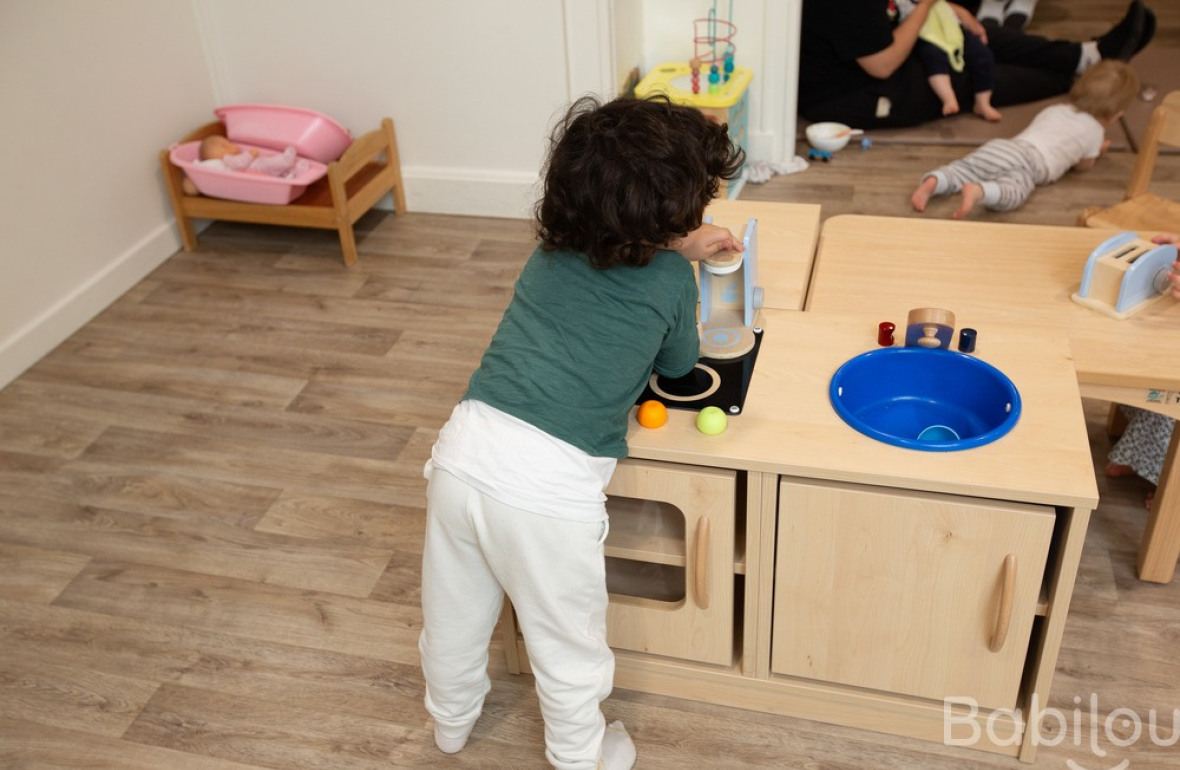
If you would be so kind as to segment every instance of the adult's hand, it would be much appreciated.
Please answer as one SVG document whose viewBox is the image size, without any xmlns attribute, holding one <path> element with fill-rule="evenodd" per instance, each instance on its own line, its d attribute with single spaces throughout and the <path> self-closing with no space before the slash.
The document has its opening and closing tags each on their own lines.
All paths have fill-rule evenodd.
<svg viewBox="0 0 1180 770">
<path fill-rule="evenodd" d="M 1171 293 L 1173 297 L 1180 299 L 1180 260 L 1173 264 L 1169 279 L 1171 286 Z M 1153 242 L 1159 244 L 1175 244 L 1180 242 L 1180 235 L 1173 233 L 1165 233 L 1156 235 L 1152 239 Z"/>
</svg>

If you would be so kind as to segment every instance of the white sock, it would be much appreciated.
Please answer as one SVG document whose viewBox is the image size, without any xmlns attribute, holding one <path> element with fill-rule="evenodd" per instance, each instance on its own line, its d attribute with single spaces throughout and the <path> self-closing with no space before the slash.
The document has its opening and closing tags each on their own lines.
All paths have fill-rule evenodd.
<svg viewBox="0 0 1180 770">
<path fill-rule="evenodd" d="M 441 752 L 448 754 L 453 754 L 462 750 L 465 746 L 476 722 L 461 728 L 445 727 L 435 722 L 434 737 L 436 745 Z"/>
<path fill-rule="evenodd" d="M 1005 15 L 1009 15 L 1015 13 L 1023 14 L 1026 18 L 1026 22 L 1031 21 L 1037 0 L 1009 0 L 1005 11 Z"/>
<path fill-rule="evenodd" d="M 631 770 L 636 760 L 637 753 L 633 742 L 621 721 L 616 721 L 609 724 L 604 733 L 599 764 L 600 770 Z"/>
<path fill-rule="evenodd" d="M 1002 20 L 1005 4 L 1004 0 L 982 0 L 980 8 L 977 14 L 977 18 L 982 21 L 989 18 L 995 20 L 998 24 Z"/>
<path fill-rule="evenodd" d="M 1081 43 L 1081 53 L 1076 71 L 1079 75 L 1102 59 L 1100 52 L 1099 54 L 1097 41 L 1092 40 Z"/>
</svg>

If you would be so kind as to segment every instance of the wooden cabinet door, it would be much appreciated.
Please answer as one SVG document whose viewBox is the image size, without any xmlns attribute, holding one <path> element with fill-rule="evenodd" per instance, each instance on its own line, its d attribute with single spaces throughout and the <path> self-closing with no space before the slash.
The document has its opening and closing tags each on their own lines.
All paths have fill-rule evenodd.
<svg viewBox="0 0 1180 770">
<path fill-rule="evenodd" d="M 771 669 L 776 673 L 929 698 L 972 697 L 985 707 L 1015 707 L 1055 519 L 1053 508 L 1013 503 L 783 478 L 780 484 Z"/>
<path fill-rule="evenodd" d="M 621 461 L 607 490 L 610 532 L 606 541 L 608 588 L 611 592 L 608 614 L 608 640 L 612 647 L 722 665 L 731 665 L 733 652 L 736 472 L 635 460 Z"/>
</svg>

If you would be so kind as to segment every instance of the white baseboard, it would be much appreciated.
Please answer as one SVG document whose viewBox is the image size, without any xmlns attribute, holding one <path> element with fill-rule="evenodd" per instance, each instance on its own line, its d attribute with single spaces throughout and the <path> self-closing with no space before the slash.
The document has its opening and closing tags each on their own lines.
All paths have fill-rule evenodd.
<svg viewBox="0 0 1180 770">
<path fill-rule="evenodd" d="M 540 189 L 537 174 L 530 172 L 506 171 L 490 171 L 485 169 L 429 166 L 404 166 L 402 171 L 406 189 L 407 208 L 413 212 L 530 219 Z"/>
<path fill-rule="evenodd" d="M 6 385 L 76 331 L 178 250 L 180 243 L 174 222 L 170 220 L 157 227 L 109 264 L 13 333 L 0 340 L 0 389 Z"/>
</svg>

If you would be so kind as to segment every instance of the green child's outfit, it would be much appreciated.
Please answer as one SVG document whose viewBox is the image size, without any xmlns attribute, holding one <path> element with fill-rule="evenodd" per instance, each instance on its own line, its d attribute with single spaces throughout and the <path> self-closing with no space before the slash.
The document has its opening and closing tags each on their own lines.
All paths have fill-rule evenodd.
<svg viewBox="0 0 1180 770">
<path fill-rule="evenodd" d="M 611 691 L 614 658 L 607 644 L 605 622 L 607 601 L 603 547 L 608 529 L 604 490 L 619 458 L 626 456 L 627 415 L 654 371 L 670 376 L 687 374 L 700 356 L 696 314 L 698 292 L 691 265 L 678 253 L 659 250 L 647 266 L 596 269 L 578 252 L 537 250 L 525 265 L 511 301 L 465 395 L 442 430 L 428 463 L 428 519 L 422 581 L 424 627 L 419 643 L 427 687 L 426 706 L 435 720 L 440 748 L 449 740 L 459 747 L 479 715 L 488 688 L 487 649 L 506 592 L 511 598 L 527 645 L 546 726 L 546 756 L 555 768 L 587 770 L 595 769 L 606 724 L 598 705 Z"/>
</svg>

